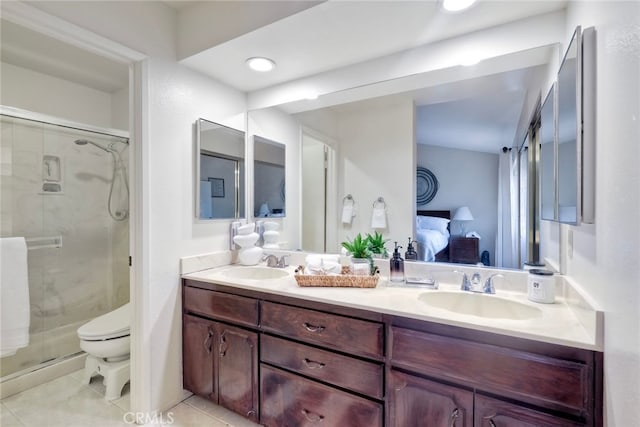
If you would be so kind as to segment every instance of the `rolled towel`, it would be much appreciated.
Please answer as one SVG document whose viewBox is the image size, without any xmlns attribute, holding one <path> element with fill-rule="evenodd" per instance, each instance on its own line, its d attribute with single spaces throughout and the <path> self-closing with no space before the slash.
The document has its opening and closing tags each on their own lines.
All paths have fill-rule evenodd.
<svg viewBox="0 0 640 427">
<path fill-rule="evenodd" d="M 315 265 L 320 264 L 321 261 L 330 262 L 339 262 L 340 256 L 337 254 L 308 254 L 305 259 L 305 263 L 308 264 Z"/>
<path fill-rule="evenodd" d="M 321 259 L 319 263 L 307 263 L 306 267 L 306 271 L 312 274 L 340 274 L 342 266 L 339 262 L 329 261 L 325 261 Z"/>
</svg>

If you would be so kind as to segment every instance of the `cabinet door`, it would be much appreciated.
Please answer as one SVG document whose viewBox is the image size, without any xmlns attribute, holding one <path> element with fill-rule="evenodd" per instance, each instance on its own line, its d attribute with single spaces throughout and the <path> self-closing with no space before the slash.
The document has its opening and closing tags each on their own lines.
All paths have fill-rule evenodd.
<svg viewBox="0 0 640 427">
<path fill-rule="evenodd" d="M 473 427 L 473 392 L 412 376 L 396 371 L 391 371 L 391 377 L 389 394 L 390 402 L 390 426 L 397 427 Z"/>
<path fill-rule="evenodd" d="M 258 338 L 257 333 L 240 328 L 218 323 L 219 331 L 218 374 L 218 384 L 219 404 L 254 421 L 258 421 L 258 350 L 257 346 Z"/>
<path fill-rule="evenodd" d="M 209 321 L 188 315 L 183 315 L 183 387 L 197 395 L 204 397 L 217 403 L 217 393 L 214 384 L 214 347 L 216 343 L 216 326 L 214 322 Z"/>
<path fill-rule="evenodd" d="M 528 408 L 480 395 L 476 395 L 475 410 L 475 427 L 571 427 L 583 425 L 579 423 L 550 415 Z"/>
</svg>

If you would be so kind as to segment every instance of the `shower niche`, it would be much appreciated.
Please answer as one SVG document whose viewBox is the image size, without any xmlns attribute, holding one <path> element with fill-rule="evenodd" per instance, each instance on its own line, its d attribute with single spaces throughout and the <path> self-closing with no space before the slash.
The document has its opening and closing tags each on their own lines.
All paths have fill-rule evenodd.
<svg viewBox="0 0 640 427">
<path fill-rule="evenodd" d="M 42 161 L 42 194 L 63 194 L 62 181 L 62 163 L 59 156 L 51 155 L 44 155 Z"/>
</svg>

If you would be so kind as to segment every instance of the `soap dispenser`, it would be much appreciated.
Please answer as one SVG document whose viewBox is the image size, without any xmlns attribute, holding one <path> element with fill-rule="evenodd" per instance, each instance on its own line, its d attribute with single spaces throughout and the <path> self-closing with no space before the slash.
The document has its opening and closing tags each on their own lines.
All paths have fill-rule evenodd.
<svg viewBox="0 0 640 427">
<path fill-rule="evenodd" d="M 402 247 L 398 245 L 396 240 L 392 259 L 390 261 L 390 282 L 401 283 L 405 282 L 404 269 L 404 261 L 401 256 L 399 249 Z"/>
<path fill-rule="evenodd" d="M 413 243 L 411 237 L 409 237 L 408 240 L 408 245 L 407 249 L 405 253 L 405 260 L 409 260 L 416 261 L 418 260 L 418 255 L 413 246 L 414 242 Z"/>
</svg>

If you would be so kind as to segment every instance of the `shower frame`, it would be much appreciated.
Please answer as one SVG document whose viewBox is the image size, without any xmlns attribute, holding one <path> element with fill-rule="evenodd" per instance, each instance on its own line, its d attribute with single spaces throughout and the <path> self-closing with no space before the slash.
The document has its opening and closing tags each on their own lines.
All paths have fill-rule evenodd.
<svg viewBox="0 0 640 427">
<path fill-rule="evenodd" d="M 84 351 L 72 354 L 65 355 L 52 360 L 45 361 L 17 372 L 9 374 L 1 379 L 0 398 L 4 398 L 36 385 L 84 367 Z M 4 105 L 0 105 L 0 115 L 59 127 L 82 132 L 89 132 L 107 137 L 114 137 L 123 138 L 131 141 L 129 132 L 117 129 L 107 128 L 81 123 L 58 117 Z M 129 229 L 129 239 L 133 238 L 130 224 Z M 132 162 L 130 157 L 128 168 L 130 170 Z M 130 274 L 130 286 L 132 286 Z"/>
</svg>

